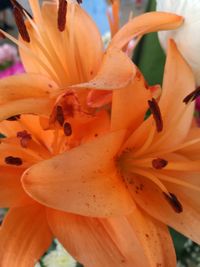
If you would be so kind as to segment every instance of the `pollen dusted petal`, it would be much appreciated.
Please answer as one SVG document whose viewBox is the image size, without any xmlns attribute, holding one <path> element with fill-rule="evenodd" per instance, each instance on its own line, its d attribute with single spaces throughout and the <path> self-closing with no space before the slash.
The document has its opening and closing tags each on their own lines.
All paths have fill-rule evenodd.
<svg viewBox="0 0 200 267">
<path fill-rule="evenodd" d="M 80 262 L 85 266 L 92 267 L 108 267 L 112 266 L 137 267 L 149 267 L 162 266 L 175 267 L 175 255 L 172 242 L 166 226 L 158 222 L 136 208 L 135 207 L 132 214 L 126 217 L 121 216 L 116 218 L 105 219 L 89 218 L 57 211 L 53 210 L 48 210 L 47 216 L 49 224 L 54 234 L 69 252 Z M 85 251 L 85 247 L 87 247 L 87 251 Z M 165 246 L 162 245 L 164 241 Z"/>
<path fill-rule="evenodd" d="M 134 64 L 132 62 L 127 55 L 118 49 L 111 49 L 106 52 L 105 52 L 102 64 L 96 76 L 91 80 L 87 83 L 80 84 L 73 87 L 82 88 L 86 88 L 104 90 L 110 90 L 122 88 L 126 87 L 132 80 L 134 77 L 136 73 L 136 68 Z"/>
<path fill-rule="evenodd" d="M 0 237 L 1 241 L 0 246 L 0 267 L 6 267 L 10 266 L 15 267 L 33 267 L 39 259 L 46 251 L 50 245 L 52 241 L 52 235 L 49 228 L 46 218 L 45 208 L 44 208 L 39 205 L 35 204 L 30 206 L 10 209 L 8 212 L 0 230 Z M 6 253 L 4 252 L 6 247 Z"/>
<path fill-rule="evenodd" d="M 39 163 L 31 167 L 24 175 L 22 181 L 24 189 L 31 197 L 44 204 L 50 207 L 65 211 L 83 215 L 101 217 L 119 215 L 130 213 L 135 206 L 115 166 L 115 157 L 124 137 L 124 131 L 117 131 L 97 138 L 93 141 L 70 150 L 51 159 Z"/>
<path fill-rule="evenodd" d="M 121 28 L 113 38 L 110 43 L 109 47 L 114 47 L 123 48 L 129 41 L 135 37 L 143 35 L 150 32 L 156 32 L 154 31 L 164 30 L 175 29 L 182 25 L 183 21 L 183 17 L 177 15 L 164 12 L 150 12 L 136 17 L 131 20 Z"/>
</svg>

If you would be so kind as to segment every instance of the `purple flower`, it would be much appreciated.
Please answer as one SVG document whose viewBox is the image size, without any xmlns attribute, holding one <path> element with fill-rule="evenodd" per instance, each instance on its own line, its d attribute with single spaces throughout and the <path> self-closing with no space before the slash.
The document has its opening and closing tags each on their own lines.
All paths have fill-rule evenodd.
<svg viewBox="0 0 200 267">
<path fill-rule="evenodd" d="M 0 79 L 16 74 L 24 73 L 25 71 L 23 66 L 21 62 L 20 63 L 19 61 L 15 63 L 10 67 L 2 71 L 0 71 Z"/>
</svg>

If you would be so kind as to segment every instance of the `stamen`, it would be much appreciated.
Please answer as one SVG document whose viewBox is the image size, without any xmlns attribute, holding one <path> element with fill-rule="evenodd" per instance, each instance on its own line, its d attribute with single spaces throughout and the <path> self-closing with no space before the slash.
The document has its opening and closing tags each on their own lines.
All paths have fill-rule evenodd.
<svg viewBox="0 0 200 267">
<path fill-rule="evenodd" d="M 174 193 L 169 193 L 169 195 L 164 192 L 163 193 L 164 195 L 169 204 L 170 204 L 176 213 L 180 213 L 183 212 L 183 207 L 182 205 L 176 196 L 177 195 L 172 194 Z"/>
<path fill-rule="evenodd" d="M 29 142 L 32 138 L 30 134 L 25 130 L 24 131 L 18 132 L 17 133 L 17 138 L 21 139 L 20 140 L 20 143 L 22 147 L 26 148 L 27 147 Z"/>
<path fill-rule="evenodd" d="M 67 136 L 71 136 L 72 134 L 72 128 L 70 123 L 66 122 L 63 127 L 65 135 Z"/>
<path fill-rule="evenodd" d="M 163 169 L 168 163 L 168 161 L 164 159 L 158 158 L 153 160 L 152 161 L 152 166 L 156 169 Z"/>
<path fill-rule="evenodd" d="M 198 87 L 198 88 L 185 97 L 183 100 L 184 103 L 187 104 L 191 101 L 191 102 L 195 100 L 199 95 L 200 97 L 200 87 Z"/>
<path fill-rule="evenodd" d="M 59 123 L 62 127 L 64 123 L 64 115 L 63 110 L 61 106 L 56 106 L 56 119 Z"/>
<path fill-rule="evenodd" d="M 156 123 L 156 127 L 158 132 L 161 132 L 163 128 L 163 122 L 159 106 L 158 105 L 158 104 L 154 98 L 151 99 L 153 100 L 148 100 L 149 107 L 152 113 L 154 119 Z"/>
<path fill-rule="evenodd" d="M 20 7 L 14 6 L 13 9 L 13 13 L 15 20 L 17 26 L 20 34 L 23 40 L 29 43 L 30 41 L 30 37 L 25 24 L 23 16 L 23 9 L 18 8 Z"/>
<path fill-rule="evenodd" d="M 5 163 L 9 165 L 13 165 L 18 166 L 22 165 L 23 163 L 22 159 L 18 157 L 9 156 L 5 158 Z"/>
<path fill-rule="evenodd" d="M 65 0 L 59 0 L 58 15 L 57 21 L 58 23 L 58 28 L 61 32 L 65 30 L 66 23 L 67 7 L 67 1 Z"/>
<path fill-rule="evenodd" d="M 8 121 L 16 121 L 20 119 L 20 115 L 14 115 L 16 116 L 12 116 L 6 119 Z"/>
<path fill-rule="evenodd" d="M 10 1 L 13 6 L 13 7 L 17 7 L 19 9 L 23 12 L 24 12 L 32 19 L 33 19 L 32 15 L 17 1 L 15 0 L 10 0 Z"/>
<path fill-rule="evenodd" d="M 77 0 L 78 4 L 82 4 L 84 2 L 81 0 Z"/>
</svg>

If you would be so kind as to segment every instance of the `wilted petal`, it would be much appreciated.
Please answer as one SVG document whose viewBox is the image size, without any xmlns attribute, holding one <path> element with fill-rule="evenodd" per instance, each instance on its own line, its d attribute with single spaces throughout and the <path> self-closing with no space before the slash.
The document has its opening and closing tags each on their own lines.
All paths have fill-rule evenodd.
<svg viewBox="0 0 200 267">
<path fill-rule="evenodd" d="M 175 255 L 172 242 L 168 232 L 167 227 L 151 218 L 136 208 L 133 213 L 126 217 L 119 217 L 107 219 L 88 218 L 65 213 L 53 210 L 48 210 L 48 215 L 47 217 L 51 228 L 54 234 L 70 253 L 80 262 L 89 267 L 103 267 L 117 266 L 132 267 L 149 267 L 162 266 L 175 267 Z M 162 245 L 164 241 L 165 246 Z"/>
<path fill-rule="evenodd" d="M 52 236 L 47 222 L 46 217 L 45 209 L 38 205 L 26 206 L 28 207 L 13 208 L 9 211 L 5 218 L 2 226 L 0 230 L 0 266 L 5 267 L 11 266 L 14 267 L 33 267 L 37 261 L 49 247 L 52 241 Z"/>
<path fill-rule="evenodd" d="M 108 134 L 93 141 L 70 150 L 51 159 L 36 164 L 25 173 L 22 180 L 24 188 L 29 195 L 38 201 L 48 206 L 61 210 L 83 215 L 92 216 L 103 216 L 118 215 L 130 213 L 134 205 L 124 184 L 115 167 L 115 158 L 124 136 L 124 131 L 119 131 Z"/>
</svg>

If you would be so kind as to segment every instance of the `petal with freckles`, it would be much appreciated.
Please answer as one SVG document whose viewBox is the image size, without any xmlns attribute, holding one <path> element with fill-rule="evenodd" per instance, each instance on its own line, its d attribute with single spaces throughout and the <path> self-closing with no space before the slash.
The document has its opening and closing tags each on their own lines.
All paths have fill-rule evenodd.
<svg viewBox="0 0 200 267">
<path fill-rule="evenodd" d="M 151 218 L 136 208 L 133 213 L 126 217 L 118 217 L 106 219 L 101 219 L 84 217 L 52 210 L 48 210 L 47 219 L 54 234 L 69 252 L 80 262 L 89 267 L 108 267 L 112 266 L 137 267 L 149 267 L 162 266 L 175 267 L 175 255 L 172 242 L 168 232 L 167 227 Z"/>
<path fill-rule="evenodd" d="M 88 216 L 106 216 L 124 214 L 130 213 L 134 205 L 126 188 L 115 166 L 116 155 L 124 137 L 124 131 L 118 131 L 100 137 L 93 141 L 82 145 L 50 159 L 39 163 L 30 168 L 24 175 L 22 181 L 25 191 L 32 197 L 38 201 L 48 206 L 61 210 Z"/>
<path fill-rule="evenodd" d="M 3 222 L 2 226 L 0 230 L 0 267 L 6 267 L 10 266 L 15 267 L 33 267 L 37 261 L 49 247 L 52 241 L 52 235 L 49 228 L 47 223 L 45 209 L 38 205 L 26 206 L 28 207 L 13 208 L 8 212 Z"/>
<path fill-rule="evenodd" d="M 183 17 L 173 14 L 162 12 L 149 12 L 142 15 L 138 16 L 131 20 L 121 28 L 113 38 L 110 43 L 109 48 L 114 47 L 123 48 L 129 41 L 135 37 L 140 36 L 147 33 L 163 30 L 175 29 L 182 25 L 183 21 Z"/>
<path fill-rule="evenodd" d="M 76 85 L 73 87 L 80 88 L 86 88 L 104 90 L 110 90 L 117 89 L 125 87 L 131 82 L 134 77 L 136 73 L 136 68 L 134 64 L 132 62 L 127 55 L 118 49 L 113 48 L 105 52 L 101 66 L 96 76 L 91 80 L 87 83 Z"/>
<path fill-rule="evenodd" d="M 128 186 L 131 193 L 135 200 L 139 205 L 143 209 L 149 214 L 158 220 L 170 226 L 191 239 L 200 244 L 200 240 L 199 225 L 200 217 L 199 210 L 196 209 L 196 206 L 191 204 L 193 197 L 191 193 L 187 200 L 186 196 L 183 196 L 182 190 L 180 185 L 175 186 L 166 184 L 167 188 L 178 198 L 183 207 L 183 212 L 179 213 L 175 212 L 172 206 L 168 202 L 164 196 L 162 191 L 153 183 L 147 179 L 143 177 L 134 175 L 135 176 L 131 176 L 131 182 Z M 142 190 L 135 190 L 142 185 Z M 190 197 L 190 203 L 188 200 Z"/>
</svg>

